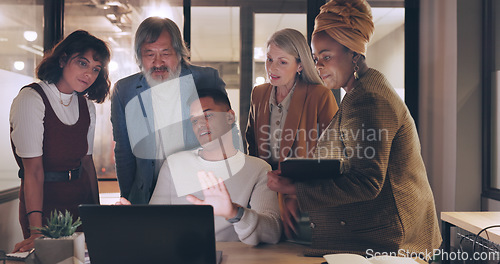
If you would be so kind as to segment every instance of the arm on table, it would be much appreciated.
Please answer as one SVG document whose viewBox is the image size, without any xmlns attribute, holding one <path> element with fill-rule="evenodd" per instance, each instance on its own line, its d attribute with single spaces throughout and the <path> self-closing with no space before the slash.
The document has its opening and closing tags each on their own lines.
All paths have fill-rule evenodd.
<svg viewBox="0 0 500 264">
<path fill-rule="evenodd" d="M 24 169 L 24 190 L 26 211 L 27 213 L 30 227 L 42 227 L 42 221 L 43 199 L 44 172 L 42 156 L 38 157 L 32 158 L 22 158 Z M 13 252 L 24 252 L 34 248 L 34 239 L 41 236 L 40 234 L 35 234 L 33 230 L 30 237 L 15 245 Z"/>
</svg>

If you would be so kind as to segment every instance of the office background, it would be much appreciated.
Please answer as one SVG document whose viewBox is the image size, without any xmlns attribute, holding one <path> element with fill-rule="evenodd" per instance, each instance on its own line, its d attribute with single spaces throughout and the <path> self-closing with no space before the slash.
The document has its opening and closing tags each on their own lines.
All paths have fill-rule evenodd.
<svg viewBox="0 0 500 264">
<path fill-rule="evenodd" d="M 498 160 L 497 119 L 497 92 L 500 88 L 500 33 L 500 20 L 493 17 L 500 14 L 500 0 L 471 1 L 467 0 L 368 0 L 373 9 L 376 32 L 367 52 L 368 65 L 385 73 L 408 105 L 417 122 L 423 155 L 438 211 L 500 210 L 500 178 L 496 165 Z M 19 185 L 17 170 L 10 147 L 8 118 L 11 102 L 22 86 L 34 80 L 34 69 L 43 57 L 44 47 L 50 47 L 54 41 L 77 29 L 84 29 L 108 41 L 113 53 L 112 62 L 109 66 L 112 82 L 137 71 L 133 48 L 133 36 L 138 24 L 147 16 L 155 15 L 172 18 L 183 31 L 191 50 L 191 62 L 217 68 L 226 82 L 231 101 L 243 128 L 246 122 L 250 92 L 253 86 L 265 81 L 264 63 L 266 50 L 265 41 L 274 31 L 287 27 L 298 29 L 306 36 L 311 32 L 311 20 L 324 0 L 198 0 L 150 1 L 128 0 L 3 0 L 0 5 L 0 76 L 3 86 L 0 108 L 0 249 L 11 249 L 22 235 L 17 220 L 17 199 L 15 187 Z M 98 107 L 94 156 L 100 179 L 104 180 L 114 179 L 113 146 L 108 102 Z"/>
</svg>

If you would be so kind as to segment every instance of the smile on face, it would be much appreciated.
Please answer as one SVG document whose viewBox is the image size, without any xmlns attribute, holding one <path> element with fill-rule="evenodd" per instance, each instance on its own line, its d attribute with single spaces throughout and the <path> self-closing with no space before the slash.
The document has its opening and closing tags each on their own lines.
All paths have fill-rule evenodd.
<svg viewBox="0 0 500 264">
<path fill-rule="evenodd" d="M 175 72 L 178 67 L 180 63 L 180 58 L 174 48 L 172 42 L 170 34 L 165 29 L 160 35 L 156 41 L 151 43 L 143 43 L 141 47 L 141 56 L 142 68 L 144 72 L 150 72 L 151 76 L 154 80 L 159 81 L 166 80 L 171 72 Z"/>
<path fill-rule="evenodd" d="M 273 86 L 281 87 L 283 86 L 289 89 L 293 86 L 297 72 L 301 70 L 302 66 L 297 61 L 295 57 L 289 54 L 275 44 L 274 43 L 270 43 L 267 49 L 266 71 L 270 82 Z"/>
<path fill-rule="evenodd" d="M 60 64 L 63 69 L 62 76 L 56 84 L 56 86 L 61 93 L 72 94 L 74 91 L 79 92 L 83 92 L 86 90 L 94 83 L 103 67 L 101 62 L 94 60 L 95 51 L 89 50 L 82 54 L 74 54 L 65 62 L 61 61 Z"/>
<path fill-rule="evenodd" d="M 353 59 L 353 52 L 348 49 L 336 41 L 324 32 L 320 32 L 313 35 L 311 43 L 313 56 L 316 68 L 325 84 L 329 89 L 338 89 L 346 86 L 353 75 L 354 68 Z"/>
<path fill-rule="evenodd" d="M 224 104 L 219 104 L 214 102 L 213 98 L 209 97 L 204 97 L 191 103 L 190 112 L 191 114 L 190 119 L 193 130 L 199 142 L 203 146 L 227 133 L 231 128 L 233 122 L 234 124 L 234 111 L 230 109 Z"/>
</svg>

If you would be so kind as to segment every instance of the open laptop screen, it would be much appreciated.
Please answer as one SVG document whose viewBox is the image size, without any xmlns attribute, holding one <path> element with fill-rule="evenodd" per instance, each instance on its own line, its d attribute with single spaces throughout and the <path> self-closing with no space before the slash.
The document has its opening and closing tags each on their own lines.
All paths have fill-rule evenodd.
<svg viewBox="0 0 500 264">
<path fill-rule="evenodd" d="M 216 264 L 216 256 L 213 208 L 209 206 L 191 205 L 133 205 L 125 206 L 103 205 L 80 205 L 79 209 L 91 264 L 100 264 L 119 263 L 123 264 L 134 263 L 171 263 Z"/>
</svg>

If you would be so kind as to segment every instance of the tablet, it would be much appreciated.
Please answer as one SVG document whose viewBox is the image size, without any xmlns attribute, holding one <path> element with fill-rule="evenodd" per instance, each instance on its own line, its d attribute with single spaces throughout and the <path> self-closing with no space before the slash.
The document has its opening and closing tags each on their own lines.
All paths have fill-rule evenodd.
<svg viewBox="0 0 500 264">
<path fill-rule="evenodd" d="M 292 179 L 296 181 L 305 181 L 319 179 L 327 179 L 335 177 L 340 175 L 340 171 L 341 161 L 338 159 L 313 159 L 291 158 L 287 158 L 280 164 L 281 172 L 281 176 L 287 177 Z"/>
</svg>

